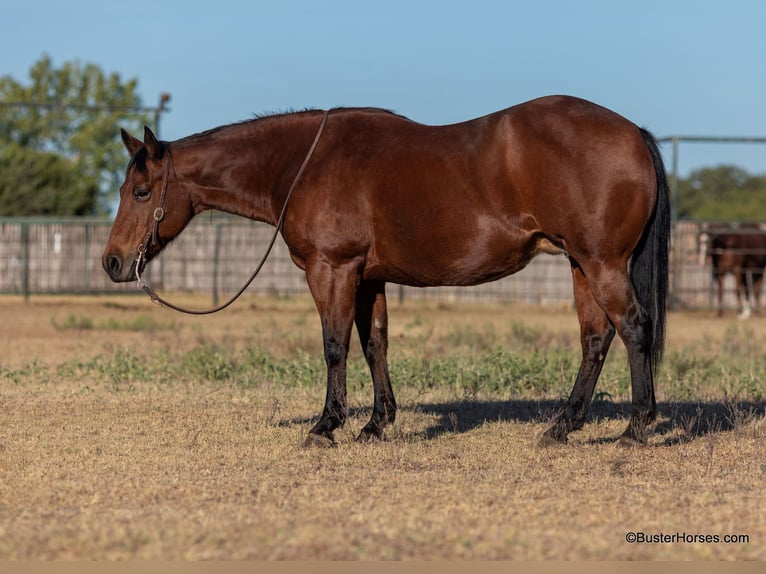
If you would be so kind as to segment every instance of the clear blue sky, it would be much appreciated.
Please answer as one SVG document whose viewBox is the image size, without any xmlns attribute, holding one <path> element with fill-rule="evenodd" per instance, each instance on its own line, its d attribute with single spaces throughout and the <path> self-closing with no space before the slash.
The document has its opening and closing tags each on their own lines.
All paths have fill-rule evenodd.
<svg viewBox="0 0 766 574">
<path fill-rule="evenodd" d="M 23 83 L 32 64 L 47 52 L 57 66 L 73 58 L 138 81 L 145 105 L 154 105 L 163 90 L 172 93 L 171 111 L 162 118 L 161 137 L 171 140 L 215 126 L 249 118 L 255 113 L 312 107 L 367 105 L 386 107 L 424 123 L 447 123 L 477 116 L 546 94 L 567 93 L 590 99 L 611 108 L 657 134 L 766 136 L 766 5 L 763 0 L 647 0 L 624 2 L 617 0 L 486 0 L 381 0 L 374 2 L 337 0 L 193 1 L 23 0 L 0 5 L 0 75 L 11 75 Z M 681 144 L 681 175 L 702 164 L 735 163 L 755 173 L 766 173 L 766 145 L 721 145 Z M 663 146 L 666 159 L 670 160 L 670 146 Z"/>
</svg>

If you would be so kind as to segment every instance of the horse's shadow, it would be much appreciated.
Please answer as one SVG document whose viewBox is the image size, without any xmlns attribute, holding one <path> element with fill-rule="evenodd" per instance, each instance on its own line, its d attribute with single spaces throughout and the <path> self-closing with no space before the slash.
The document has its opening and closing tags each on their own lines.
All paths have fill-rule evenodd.
<svg viewBox="0 0 766 574">
<path fill-rule="evenodd" d="M 469 399 L 441 402 L 426 402 L 400 407 L 400 411 L 429 415 L 435 419 L 427 428 L 406 434 L 411 438 L 433 439 L 445 434 L 469 432 L 490 422 L 550 423 L 564 406 L 564 401 L 551 399 L 531 400 L 524 399 L 492 400 Z M 766 416 L 766 401 L 725 401 L 721 402 L 669 401 L 658 403 L 657 422 L 653 429 L 653 435 L 662 437 L 661 445 L 668 446 L 690 441 L 709 434 L 729 432 L 752 420 Z M 629 420 L 632 405 L 628 402 L 615 402 L 608 400 L 595 400 L 590 407 L 585 424 L 606 420 Z M 279 421 L 278 425 L 313 424 L 317 418 L 295 418 Z M 365 418 L 370 416 L 370 407 L 350 408 L 349 418 Z M 619 436 L 589 439 L 586 444 L 617 442 Z"/>
<path fill-rule="evenodd" d="M 488 422 L 550 423 L 564 407 L 564 400 L 534 400 L 512 399 L 508 400 L 470 401 L 455 401 L 440 403 L 425 403 L 413 406 L 412 410 L 437 416 L 436 422 L 419 433 L 425 438 L 434 438 L 447 433 L 463 433 L 468 432 Z M 713 433 L 729 432 L 749 421 L 766 416 L 766 401 L 739 401 L 717 402 L 671 401 L 658 403 L 657 422 L 654 426 L 653 435 L 663 437 L 662 445 L 669 446 L 688 441 Z M 628 420 L 631 412 L 631 402 L 615 402 L 608 400 L 596 400 L 590 406 L 585 424 L 607 420 Z M 590 439 L 587 443 L 599 443 L 616 442 L 619 436 L 607 438 Z"/>
</svg>

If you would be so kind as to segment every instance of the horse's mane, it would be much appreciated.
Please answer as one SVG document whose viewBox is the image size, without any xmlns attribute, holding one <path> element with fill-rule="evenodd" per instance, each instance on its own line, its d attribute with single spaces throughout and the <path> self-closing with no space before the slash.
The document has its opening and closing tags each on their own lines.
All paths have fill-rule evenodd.
<svg viewBox="0 0 766 574">
<path fill-rule="evenodd" d="M 276 111 L 259 113 L 255 113 L 251 119 L 241 123 L 245 123 L 249 121 L 259 120 L 273 118 L 277 118 L 290 115 L 297 115 L 307 113 L 323 111 L 317 108 L 305 108 L 298 110 L 291 109 Z M 409 119 L 404 116 L 386 108 L 337 106 L 329 109 L 330 112 L 340 112 L 347 111 L 376 112 L 396 116 L 405 119 Z"/>
<path fill-rule="evenodd" d="M 142 146 L 137 150 L 135 154 L 131 157 L 126 169 L 126 178 L 131 169 L 131 168 L 135 167 L 138 171 L 142 172 L 146 172 L 146 166 L 147 152 L 146 148 Z"/>
<path fill-rule="evenodd" d="M 189 143 L 199 139 L 211 137 L 221 131 L 237 127 L 242 127 L 264 121 L 269 121 L 282 118 L 318 112 L 323 111 L 316 108 L 305 108 L 298 110 L 289 109 L 280 111 L 273 111 L 254 113 L 251 118 L 236 122 L 219 126 L 197 133 L 184 137 L 179 140 Z M 404 119 L 408 118 L 389 109 L 372 107 L 335 107 L 330 109 L 331 112 L 366 112 L 386 114 Z"/>
<path fill-rule="evenodd" d="M 318 111 L 321 111 L 316 108 L 307 108 L 297 110 L 290 108 L 283 110 L 259 112 L 253 113 L 251 118 L 238 123 L 244 123 L 266 119 L 284 117 L 282 116 L 296 115 Z"/>
</svg>

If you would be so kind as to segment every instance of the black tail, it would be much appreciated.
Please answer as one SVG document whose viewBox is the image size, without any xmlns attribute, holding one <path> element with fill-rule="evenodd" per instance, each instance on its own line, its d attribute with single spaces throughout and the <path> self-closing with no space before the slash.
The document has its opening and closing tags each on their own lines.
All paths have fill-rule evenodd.
<svg viewBox="0 0 766 574">
<path fill-rule="evenodd" d="M 656 375 L 664 350 L 666 324 L 666 306 L 668 294 L 669 258 L 671 230 L 671 220 L 668 184 L 664 164 L 655 139 L 646 129 L 640 129 L 641 133 L 653 159 L 657 184 L 657 198 L 654 212 L 641 241 L 633 254 L 631 268 L 631 278 L 641 304 L 650 316 L 652 327 L 650 347 L 650 355 L 653 373 Z"/>
</svg>

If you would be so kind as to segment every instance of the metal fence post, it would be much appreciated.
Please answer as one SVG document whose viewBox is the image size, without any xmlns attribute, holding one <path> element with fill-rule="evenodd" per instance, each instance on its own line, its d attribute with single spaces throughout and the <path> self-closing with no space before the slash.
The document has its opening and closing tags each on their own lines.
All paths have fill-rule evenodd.
<svg viewBox="0 0 766 574">
<path fill-rule="evenodd" d="M 25 302 L 29 300 L 29 285 L 30 263 L 29 226 L 29 222 L 22 222 L 20 232 L 22 247 L 22 290 Z"/>
<path fill-rule="evenodd" d="M 90 250 L 90 231 L 91 227 L 89 223 L 85 221 L 84 228 L 84 250 L 83 248 L 84 256 L 83 267 L 84 271 L 83 276 L 84 274 L 83 290 L 89 290 L 90 284 L 89 264 Z"/>
<path fill-rule="evenodd" d="M 215 228 L 214 250 L 213 265 L 213 303 L 215 307 L 219 304 L 219 263 L 222 238 L 222 223 L 216 223 Z"/>
</svg>

